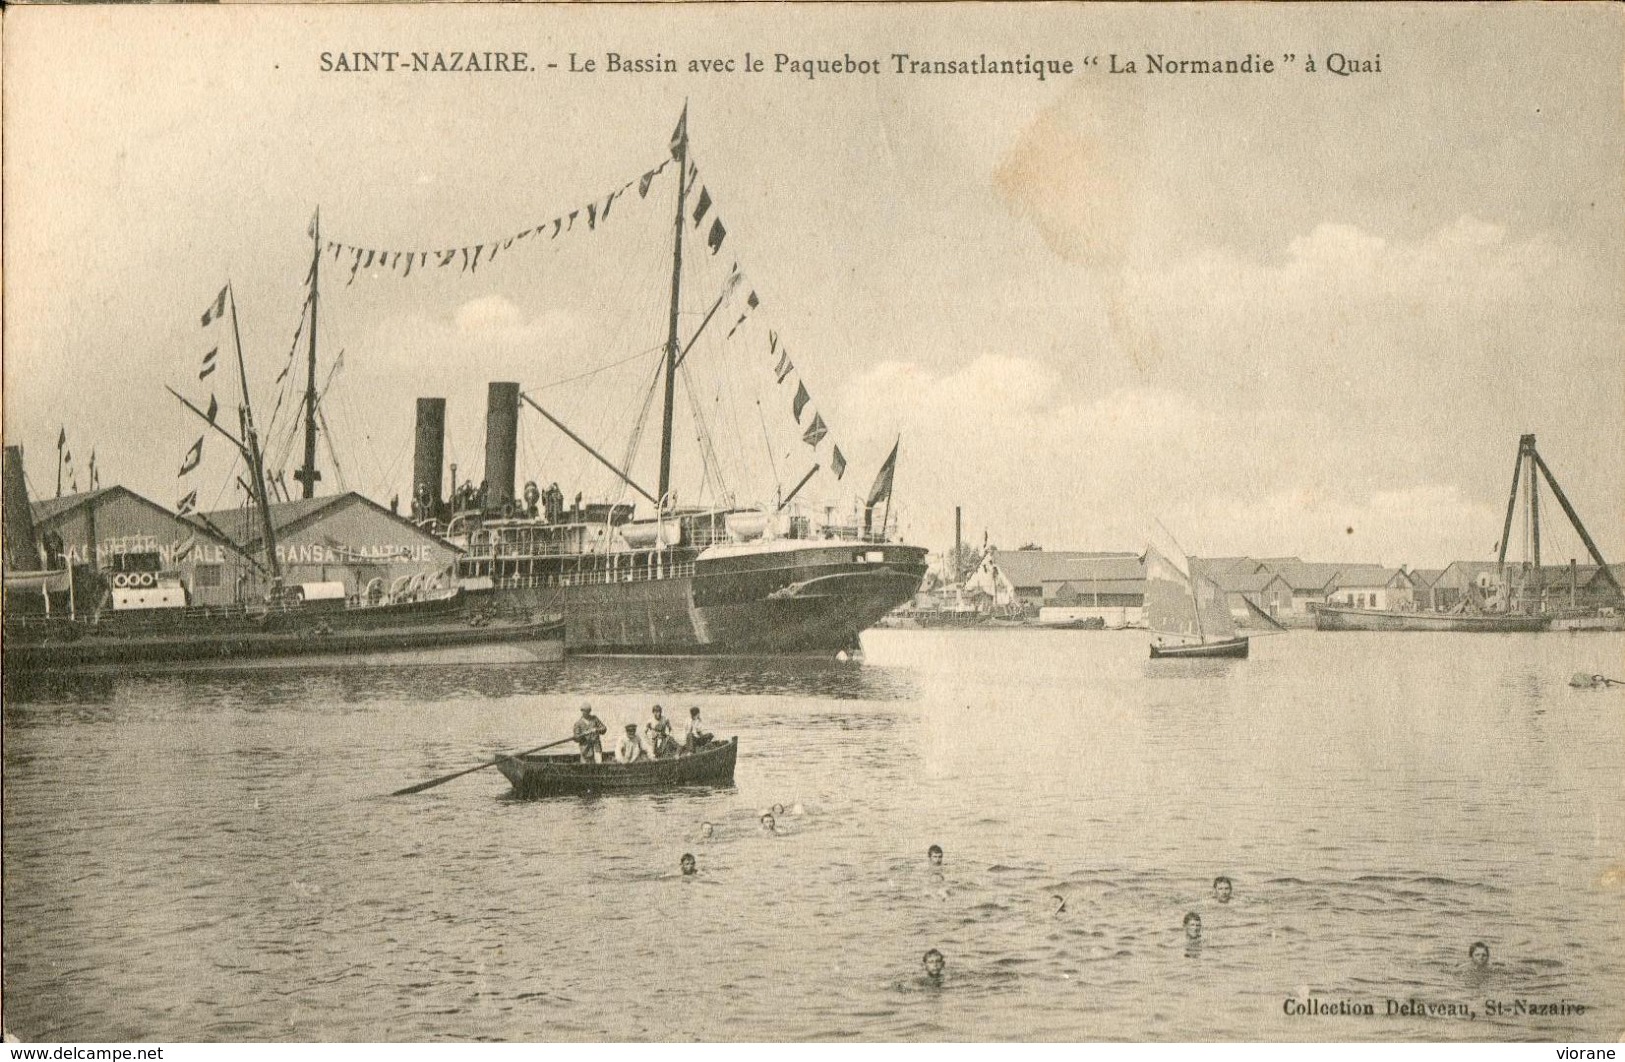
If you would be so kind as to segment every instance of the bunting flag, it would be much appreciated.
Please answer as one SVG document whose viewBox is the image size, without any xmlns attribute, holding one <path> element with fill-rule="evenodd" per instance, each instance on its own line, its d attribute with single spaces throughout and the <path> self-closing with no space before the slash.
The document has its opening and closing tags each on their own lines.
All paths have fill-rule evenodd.
<svg viewBox="0 0 1625 1062">
<path fill-rule="evenodd" d="M 66 445 L 65 425 L 60 428 L 57 446 L 60 453 Z"/>
<path fill-rule="evenodd" d="M 95 449 L 93 448 L 90 454 L 89 463 L 89 490 L 96 490 L 99 484 Z"/>
<path fill-rule="evenodd" d="M 769 334 L 770 342 L 770 356 L 776 352 L 778 338 L 776 330 L 770 330 Z"/>
<path fill-rule="evenodd" d="M 803 441 L 815 448 L 827 434 L 827 429 L 820 415 L 816 413 L 813 420 L 802 437 Z"/>
<path fill-rule="evenodd" d="M 401 277 L 410 276 L 415 267 L 420 272 L 429 266 L 431 256 L 438 256 L 438 266 L 443 267 L 461 259 L 463 271 L 476 271 L 480 261 L 491 262 L 499 251 L 506 251 L 516 242 L 548 230 L 549 222 L 544 221 L 517 232 L 490 240 L 446 250 L 424 251 L 363 248 L 337 240 L 329 240 L 325 245 L 335 260 L 348 253 L 352 258 L 350 273 L 346 286 L 353 283 L 362 270 L 384 270 Z M 555 239 L 563 233 L 573 230 L 575 220 L 584 213 L 586 217 L 585 231 L 594 231 L 608 220 L 613 203 L 637 183 L 640 197 L 646 197 L 653 181 L 672 161 L 668 158 L 659 166 L 644 173 L 641 177 L 626 181 L 604 196 L 596 197 L 587 205 L 551 219 L 549 237 Z M 212 306 L 204 318 L 206 324 L 221 312 Z"/>
<path fill-rule="evenodd" d="M 195 489 L 181 497 L 177 503 L 176 507 L 178 515 L 185 515 L 193 509 L 197 500 L 197 492 Z"/>
<path fill-rule="evenodd" d="M 673 157 L 677 157 L 681 148 L 685 145 L 687 140 L 686 125 L 687 108 L 686 103 L 678 123 L 673 132 L 670 143 L 670 150 Z"/>
<path fill-rule="evenodd" d="M 846 461 L 837 444 L 833 448 L 833 456 L 831 464 L 831 468 L 838 482 L 841 479 L 846 468 Z"/>
<path fill-rule="evenodd" d="M 216 359 L 218 352 L 218 346 L 208 352 L 202 359 L 202 366 L 198 377 L 200 381 L 206 378 L 214 372 L 217 367 Z"/>
<path fill-rule="evenodd" d="M 202 326 L 206 327 L 223 316 L 225 309 L 230 284 L 222 288 L 214 303 L 203 312 L 201 320 Z"/>
<path fill-rule="evenodd" d="M 866 498 L 866 506 L 872 508 L 891 496 L 900 439 L 883 463 Z"/>
<path fill-rule="evenodd" d="M 803 383 L 798 382 L 797 392 L 793 400 L 793 412 L 795 420 L 799 424 L 802 412 L 810 399 L 810 395 Z"/>
<path fill-rule="evenodd" d="M 713 203 L 706 188 L 702 188 L 693 216 L 693 224 L 697 229 L 701 223 L 703 218 Z"/>
<path fill-rule="evenodd" d="M 217 398 L 212 392 L 206 417 L 209 423 L 213 424 L 219 409 Z"/>
<path fill-rule="evenodd" d="M 741 314 L 735 324 L 730 330 L 726 338 L 731 338 L 736 331 L 742 326 L 751 313 L 759 304 L 759 300 L 756 292 L 752 290 L 747 299 L 747 308 L 746 312 Z"/>
<path fill-rule="evenodd" d="M 713 221 L 707 241 L 713 255 L 718 252 L 726 235 L 726 231 L 719 217 Z"/>
<path fill-rule="evenodd" d="M 189 449 L 184 457 L 182 465 L 178 474 L 184 476 L 197 468 L 201 461 L 204 439 L 201 435 L 196 442 Z"/>
<path fill-rule="evenodd" d="M 776 382 L 782 384 L 784 381 L 793 370 L 794 366 L 790 360 L 787 349 L 781 355 L 779 363 L 775 369 L 776 377 Z"/>
</svg>

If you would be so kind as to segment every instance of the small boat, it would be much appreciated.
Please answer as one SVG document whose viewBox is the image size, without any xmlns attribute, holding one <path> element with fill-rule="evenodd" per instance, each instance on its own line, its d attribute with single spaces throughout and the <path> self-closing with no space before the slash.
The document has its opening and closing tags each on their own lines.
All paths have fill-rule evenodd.
<svg viewBox="0 0 1625 1062">
<path fill-rule="evenodd" d="M 1211 579 L 1197 571 L 1193 563 L 1174 546 L 1171 551 L 1179 558 L 1174 560 L 1148 545 L 1145 560 L 1146 582 L 1145 617 L 1154 637 L 1150 645 L 1150 658 L 1247 658 L 1249 651 L 1249 638 L 1237 635 L 1224 590 Z"/>
<path fill-rule="evenodd" d="M 660 759 L 640 759 L 627 765 L 616 762 L 612 753 L 606 752 L 604 763 L 582 763 L 577 753 L 499 757 L 495 766 L 511 782 L 515 795 L 526 799 L 563 795 L 617 793 L 668 789 L 686 786 L 732 786 L 739 739 L 735 737 L 723 742 L 714 742 L 693 753 Z"/>
</svg>

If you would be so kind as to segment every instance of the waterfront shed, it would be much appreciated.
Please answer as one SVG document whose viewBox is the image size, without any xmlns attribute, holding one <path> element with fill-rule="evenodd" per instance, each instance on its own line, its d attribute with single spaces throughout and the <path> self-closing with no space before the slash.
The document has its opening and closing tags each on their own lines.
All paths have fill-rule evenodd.
<svg viewBox="0 0 1625 1062">
<path fill-rule="evenodd" d="M 178 515 L 125 487 L 118 485 L 30 503 L 37 537 L 44 540 L 48 532 L 59 536 L 64 560 L 74 564 L 94 563 L 101 570 L 110 568 L 116 555 L 157 551 L 166 570 L 178 572 L 193 604 L 216 605 L 236 603 L 254 563 L 225 536 Z"/>
<path fill-rule="evenodd" d="M 350 595 L 364 593 L 371 584 L 387 592 L 401 580 L 419 576 L 434 582 L 451 568 L 461 551 L 421 529 L 407 519 L 352 491 L 342 494 L 278 503 L 269 507 L 277 542 L 277 553 L 287 584 L 341 581 Z M 257 553 L 262 549 L 259 515 L 252 509 L 245 507 L 205 514 L 203 518 L 226 532 L 248 552 Z"/>
</svg>

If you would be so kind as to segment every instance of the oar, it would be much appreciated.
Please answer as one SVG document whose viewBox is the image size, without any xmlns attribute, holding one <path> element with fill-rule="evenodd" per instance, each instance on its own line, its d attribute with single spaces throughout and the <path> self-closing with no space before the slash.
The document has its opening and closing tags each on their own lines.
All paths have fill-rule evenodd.
<svg viewBox="0 0 1625 1062">
<path fill-rule="evenodd" d="M 391 796 L 409 795 L 424 791 L 463 776 L 496 765 L 500 758 L 488 761 L 479 765 L 392 792 Z M 576 740 L 575 734 L 516 754 L 516 756 L 524 756 Z"/>
</svg>

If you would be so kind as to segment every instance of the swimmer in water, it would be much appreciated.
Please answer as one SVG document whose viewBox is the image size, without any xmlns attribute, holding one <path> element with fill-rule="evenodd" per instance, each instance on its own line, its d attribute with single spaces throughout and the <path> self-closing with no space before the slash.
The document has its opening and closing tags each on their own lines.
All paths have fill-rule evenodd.
<svg viewBox="0 0 1625 1062">
<path fill-rule="evenodd" d="M 1193 942 L 1201 940 L 1202 930 L 1202 921 L 1199 914 L 1193 911 L 1185 914 L 1183 922 L 1186 939 Z"/>
<path fill-rule="evenodd" d="M 1214 897 L 1221 904 L 1228 904 L 1232 897 L 1233 888 L 1231 880 L 1225 876 L 1219 876 L 1214 879 L 1212 887 Z"/>
<path fill-rule="evenodd" d="M 943 849 L 938 844 L 933 844 L 928 847 L 927 854 L 929 864 L 933 866 L 942 866 L 944 855 Z"/>
<path fill-rule="evenodd" d="M 945 965 L 945 957 L 938 949 L 932 948 L 925 952 L 922 961 L 927 978 L 934 983 L 940 983 L 942 979 Z"/>
<path fill-rule="evenodd" d="M 686 853 L 680 857 L 680 871 L 683 876 L 694 876 L 696 873 L 696 862 L 695 858 L 692 854 Z"/>
<path fill-rule="evenodd" d="M 714 832 L 714 828 L 712 822 L 706 821 L 701 824 L 698 834 L 699 839 L 704 840 L 708 840 L 712 838 Z"/>
<path fill-rule="evenodd" d="M 1474 967 L 1481 970 L 1488 967 L 1490 958 L 1490 952 L 1488 947 L 1483 941 L 1473 942 L 1469 949 L 1469 959 Z"/>
<path fill-rule="evenodd" d="M 785 813 L 785 809 L 783 805 L 776 802 L 771 809 L 771 813 L 776 816 L 783 816 Z"/>
<path fill-rule="evenodd" d="M 764 832 L 771 833 L 777 833 L 776 822 L 775 816 L 770 812 L 764 812 L 760 819 L 761 828 Z"/>
</svg>

